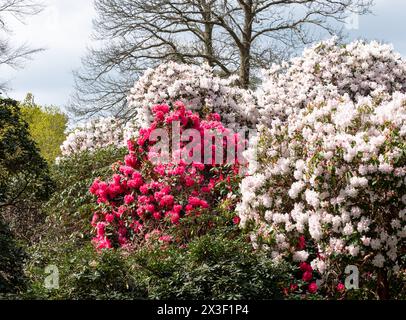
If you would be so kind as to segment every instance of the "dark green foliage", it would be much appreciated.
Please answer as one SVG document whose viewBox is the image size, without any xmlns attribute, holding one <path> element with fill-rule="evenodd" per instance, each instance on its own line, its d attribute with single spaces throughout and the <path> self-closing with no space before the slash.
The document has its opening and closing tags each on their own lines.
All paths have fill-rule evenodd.
<svg viewBox="0 0 406 320">
<path fill-rule="evenodd" d="M 209 234 L 193 240 L 186 249 L 180 249 L 176 247 L 171 247 L 166 249 L 156 248 L 152 250 L 148 249 L 141 250 L 135 257 L 135 261 L 141 268 L 148 282 L 149 298 L 154 299 L 282 299 L 282 289 L 289 280 L 288 266 L 282 264 L 277 265 L 267 256 L 258 252 L 254 252 L 251 245 L 239 237 L 230 239 L 221 234 L 220 230 L 215 234 Z"/>
<path fill-rule="evenodd" d="M 44 209 L 48 216 L 47 224 L 51 228 L 55 230 L 54 236 L 63 237 L 70 236 L 77 233 L 87 241 L 89 241 L 91 227 L 90 222 L 92 215 L 92 209 L 94 205 L 94 198 L 88 191 L 89 187 L 96 177 L 104 178 L 110 175 L 111 171 L 111 165 L 123 157 L 125 153 L 125 148 L 118 149 L 113 146 L 93 152 L 82 152 L 65 159 L 61 160 L 59 164 L 53 166 L 51 170 L 52 178 L 56 184 L 55 192 L 51 198 L 44 207 Z"/>
<path fill-rule="evenodd" d="M 26 267 L 26 272 L 30 279 L 30 289 L 25 297 L 30 298 L 61 299 L 128 299 L 139 298 L 144 295 L 132 278 L 131 268 L 126 259 L 121 253 L 116 251 L 96 252 L 91 243 L 91 227 L 90 222 L 94 200 L 87 190 L 96 176 L 104 177 L 110 175 L 112 163 L 122 158 L 125 150 L 110 147 L 92 152 L 83 152 L 62 160 L 51 168 L 51 174 L 55 184 L 55 190 L 50 200 L 45 204 L 43 209 L 47 216 L 41 241 L 29 249 L 30 260 Z M 54 265 L 58 267 L 60 275 L 60 289 L 49 290 L 44 287 L 45 269 L 47 265 Z"/>
<path fill-rule="evenodd" d="M 136 251 L 128 252 L 122 249 L 97 252 L 89 243 L 85 244 L 79 240 L 72 239 L 63 243 L 55 244 L 51 241 L 42 243 L 30 249 L 31 260 L 27 266 L 26 272 L 30 279 L 30 288 L 24 298 L 69 299 L 226 299 L 283 299 L 282 290 L 290 280 L 290 267 L 283 264 L 276 264 L 264 254 L 253 251 L 252 246 L 241 237 L 230 239 L 220 231 L 195 239 L 185 248 L 180 248 L 174 245 L 146 246 Z M 59 270 L 59 289 L 47 290 L 44 285 L 46 265 L 56 265 Z"/>
<path fill-rule="evenodd" d="M 23 265 L 26 255 L 20 246 L 16 242 L 7 226 L 3 222 L 0 218 L 0 299 L 5 294 L 16 294 L 25 289 L 25 278 L 23 270 Z"/>
<path fill-rule="evenodd" d="M 0 99 L 0 293 L 17 294 L 25 288 L 25 279 L 23 271 L 23 266 L 25 255 L 22 249 L 13 237 L 29 242 L 39 226 L 44 220 L 39 209 L 43 201 L 47 200 L 54 187 L 50 178 L 46 161 L 42 158 L 36 145 L 29 135 L 27 123 L 22 119 L 20 109 L 17 102 L 12 99 Z"/>
<path fill-rule="evenodd" d="M 26 199 L 46 200 L 53 188 L 48 172 L 47 163 L 41 156 L 39 150 L 30 136 L 27 123 L 22 119 L 20 109 L 17 102 L 12 99 L 0 99 L 0 207 L 10 206 L 28 200 Z"/>
<path fill-rule="evenodd" d="M 101 252 L 96 252 L 90 243 L 84 245 L 72 239 L 63 243 L 52 244 L 51 242 L 44 242 L 30 249 L 31 260 L 27 265 L 26 272 L 30 279 L 30 288 L 23 298 L 36 299 L 137 299 L 146 297 L 146 292 L 142 282 L 133 271 L 131 266 L 125 256 L 119 251 L 108 250 Z M 44 272 L 47 265 L 53 265 L 57 267 L 59 272 L 59 289 L 47 289 L 44 284 L 45 279 L 48 275 Z"/>
<path fill-rule="evenodd" d="M 0 98 L 0 217 L 8 227 L 16 238 L 26 243 L 30 243 L 37 238 L 39 228 L 41 228 L 45 218 L 40 209 L 43 202 L 47 200 L 52 192 L 53 188 L 53 183 L 50 177 L 47 163 L 42 157 L 35 143 L 30 136 L 27 123 L 22 117 L 20 109 L 17 102 L 13 100 Z M 0 255 L 4 248 L 0 247 Z"/>
</svg>

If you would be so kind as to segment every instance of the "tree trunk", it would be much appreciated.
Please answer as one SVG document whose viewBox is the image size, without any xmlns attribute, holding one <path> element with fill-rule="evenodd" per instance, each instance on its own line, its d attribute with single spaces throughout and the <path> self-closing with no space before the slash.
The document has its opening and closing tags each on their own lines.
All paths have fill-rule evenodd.
<svg viewBox="0 0 406 320">
<path fill-rule="evenodd" d="M 239 79 L 240 85 L 241 87 L 246 89 L 249 87 L 250 79 L 250 51 L 248 50 L 241 50 L 240 53 L 240 62 Z"/>
<path fill-rule="evenodd" d="M 389 284 L 387 277 L 387 271 L 384 269 L 383 269 L 378 272 L 378 277 L 377 279 L 378 283 L 377 292 L 380 300 L 386 300 L 390 299 Z"/>
<path fill-rule="evenodd" d="M 207 56 L 206 61 L 207 59 L 208 64 L 212 67 L 215 65 L 213 59 L 214 54 L 213 47 L 213 40 L 212 38 L 213 26 L 209 24 L 206 24 L 205 27 L 204 39 L 205 41 L 204 46 L 205 44 L 205 53 Z"/>
<path fill-rule="evenodd" d="M 212 9 L 210 4 L 205 0 L 201 1 L 201 11 L 204 21 L 205 21 L 204 26 L 204 36 L 203 34 L 204 41 L 205 55 L 207 56 L 206 60 L 208 64 L 212 67 L 215 65 L 214 60 L 213 37 L 213 25 L 211 22 L 212 18 L 211 11 Z"/>
<path fill-rule="evenodd" d="M 239 79 L 241 87 L 246 89 L 249 87 L 250 79 L 250 62 L 251 58 L 250 53 L 251 53 L 252 35 L 252 25 L 254 17 L 252 12 L 253 8 L 253 3 L 249 0 L 242 3 L 242 8 L 244 11 L 244 23 L 242 35 L 242 45 L 240 49 L 240 62 Z"/>
</svg>

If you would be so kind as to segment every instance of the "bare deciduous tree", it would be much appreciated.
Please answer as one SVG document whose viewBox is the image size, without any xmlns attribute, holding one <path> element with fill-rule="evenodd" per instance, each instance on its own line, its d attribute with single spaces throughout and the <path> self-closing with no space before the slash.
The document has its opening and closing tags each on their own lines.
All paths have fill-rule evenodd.
<svg viewBox="0 0 406 320">
<path fill-rule="evenodd" d="M 0 66 L 8 66 L 14 68 L 19 68 L 23 66 L 23 62 L 28 59 L 34 54 L 43 50 L 41 49 L 34 49 L 26 44 L 15 46 L 12 45 L 9 39 L 12 30 L 10 30 L 9 25 L 11 19 L 15 19 L 22 23 L 24 23 L 26 17 L 37 14 L 42 11 L 43 5 L 37 1 L 33 0 L 0 0 Z M 0 83 L 0 91 L 5 90 L 6 88 L 6 83 Z"/>
<path fill-rule="evenodd" d="M 148 0 L 96 0 L 95 4 L 98 15 L 94 22 L 96 46 L 89 50 L 88 54 L 83 60 L 84 69 L 76 73 L 76 92 L 73 97 L 71 109 L 78 115 L 90 115 L 110 110 L 119 115 L 125 106 L 125 96 L 135 79 L 143 70 L 169 60 L 195 64 L 207 63 L 212 66 L 222 75 L 239 74 L 239 84 L 246 89 L 254 79 L 252 70 L 267 66 L 281 58 L 285 58 L 302 46 L 313 42 L 328 34 L 341 34 L 344 20 L 351 14 L 364 14 L 368 12 L 373 0 Z"/>
</svg>

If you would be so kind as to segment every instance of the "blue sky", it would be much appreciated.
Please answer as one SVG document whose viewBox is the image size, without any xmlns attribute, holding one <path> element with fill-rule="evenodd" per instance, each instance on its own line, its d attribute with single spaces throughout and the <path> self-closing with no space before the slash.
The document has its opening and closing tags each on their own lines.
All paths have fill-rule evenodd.
<svg viewBox="0 0 406 320">
<path fill-rule="evenodd" d="M 33 92 L 36 103 L 50 105 L 57 105 L 63 108 L 68 102 L 69 96 L 72 90 L 73 80 L 72 71 L 80 67 L 80 58 L 85 54 L 86 46 L 91 43 L 90 38 L 92 30 L 92 19 L 95 13 L 92 0 L 42 0 L 48 6 L 40 15 L 29 19 L 25 25 L 13 24 L 13 30 L 12 41 L 16 43 L 27 42 L 35 46 L 45 47 L 47 50 L 35 56 L 33 60 L 28 62 L 25 68 L 17 71 L 6 68 L 0 69 L 0 79 L 10 79 L 8 96 L 20 100 L 24 98 L 27 92 Z M 362 38 L 379 40 L 388 43 L 393 43 L 396 50 L 406 57 L 406 0 L 376 0 L 372 15 L 359 17 L 359 28 L 355 30 L 347 30 L 350 39 Z"/>
</svg>

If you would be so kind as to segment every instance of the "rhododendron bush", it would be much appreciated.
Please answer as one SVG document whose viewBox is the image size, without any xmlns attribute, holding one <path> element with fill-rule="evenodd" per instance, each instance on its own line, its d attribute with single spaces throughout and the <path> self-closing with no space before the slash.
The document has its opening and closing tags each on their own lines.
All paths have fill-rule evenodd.
<svg viewBox="0 0 406 320">
<path fill-rule="evenodd" d="M 346 265 L 353 263 L 365 271 L 374 271 L 375 281 L 381 285 L 386 283 L 387 269 L 395 274 L 404 271 L 405 238 L 405 119 L 406 61 L 388 45 L 371 42 L 356 41 L 346 45 L 340 45 L 335 37 L 304 51 L 302 56 L 280 65 L 275 65 L 266 72 L 264 82 L 257 92 L 259 113 L 259 132 L 258 147 L 247 154 L 250 165 L 250 174 L 241 184 L 242 200 L 238 207 L 241 224 L 250 230 L 253 244 L 269 250 L 276 259 L 286 259 L 300 263 L 300 279 L 307 285 L 298 287 L 294 282 L 288 292 L 305 291 L 313 293 L 318 287 L 315 281 L 320 278 L 326 281 L 332 274 L 334 291 L 343 292 L 342 283 L 337 283 L 337 273 L 342 275 Z"/>
<path fill-rule="evenodd" d="M 305 108 L 289 116 L 285 122 L 277 119 L 272 122 L 269 128 L 262 127 L 257 149 L 258 161 L 250 161 L 249 175 L 241 183 L 242 202 L 237 207 L 242 226 L 250 230 L 253 244 L 270 251 L 275 259 L 287 259 L 301 264 L 304 280 L 310 282 L 316 280 L 316 274 L 325 280 L 335 272 L 342 275 L 347 264 L 354 264 L 362 271 L 385 277 L 383 270 L 389 270 L 395 274 L 406 268 L 401 259 L 405 254 L 406 222 L 406 94 L 394 93 L 390 101 L 382 101 L 378 98 L 366 97 L 354 102 L 347 96 L 338 100 L 311 103 Z"/>
<path fill-rule="evenodd" d="M 351 100 L 355 102 L 367 96 L 376 97 L 382 95 L 388 98 L 396 91 L 406 92 L 406 62 L 399 53 L 395 52 L 391 45 L 384 45 L 374 41 L 367 43 L 363 41 L 357 41 L 341 46 L 336 37 L 319 43 L 308 49 L 304 50 L 302 56 L 295 58 L 288 62 L 284 62 L 280 65 L 274 65 L 265 72 L 264 80 L 257 92 L 260 117 L 260 122 L 266 125 L 275 117 L 285 117 L 296 110 L 305 107 L 309 103 L 315 103 L 330 99 L 337 99 L 344 95 L 348 95 Z"/>
<path fill-rule="evenodd" d="M 62 158 L 66 158 L 85 151 L 93 152 L 99 149 L 108 147 L 109 146 L 120 148 L 126 146 L 126 141 L 132 138 L 138 128 L 136 122 L 131 120 L 126 122 L 117 118 L 111 117 L 101 118 L 92 120 L 77 127 L 70 133 L 68 135 L 63 143 L 60 147 L 62 152 Z"/>
<path fill-rule="evenodd" d="M 153 107 L 154 120 L 149 127 L 140 130 L 136 139 L 128 141 L 128 152 L 124 161 L 113 165 L 115 172 L 110 181 L 101 181 L 96 178 L 89 191 L 97 197 L 98 206 L 91 221 L 96 231 L 96 236 L 93 240 L 98 249 L 133 245 L 145 240 L 149 241 L 158 240 L 162 242 L 181 241 L 185 239 L 174 239 L 166 232 L 169 228 L 180 225 L 185 218 L 196 218 L 205 212 L 215 215 L 215 208 L 218 203 L 231 197 L 239 182 L 239 171 L 241 164 L 238 156 L 244 141 L 223 126 L 219 114 L 211 114 L 204 120 L 184 106 L 182 102 L 176 102 L 173 107 L 166 105 L 157 105 Z M 172 145 L 171 150 L 164 151 L 157 149 L 158 143 L 164 141 L 154 138 L 155 132 L 166 132 L 173 138 L 174 134 L 174 126 L 178 128 L 181 139 Z M 190 133 L 192 129 L 198 133 L 199 140 L 190 149 Z M 213 144 L 212 137 L 227 137 L 232 137 L 228 140 L 223 138 L 221 145 Z M 172 158 L 167 157 L 168 151 L 172 154 Z M 233 154 L 233 158 L 226 155 Z"/>
<path fill-rule="evenodd" d="M 111 145 L 119 147 L 124 146 L 123 131 L 120 121 L 111 116 L 107 118 L 102 118 L 94 120 L 79 126 L 69 134 L 61 146 L 62 156 L 67 157 L 79 152 L 87 150 L 87 151 L 91 151 Z"/>
</svg>

